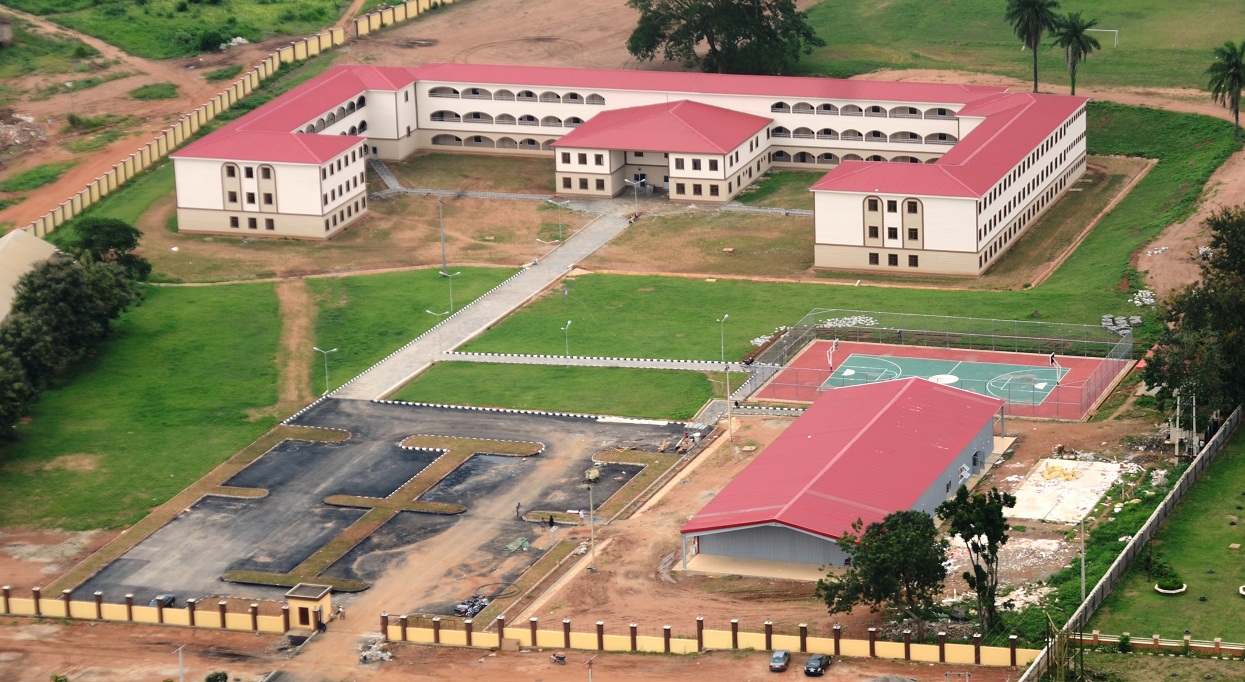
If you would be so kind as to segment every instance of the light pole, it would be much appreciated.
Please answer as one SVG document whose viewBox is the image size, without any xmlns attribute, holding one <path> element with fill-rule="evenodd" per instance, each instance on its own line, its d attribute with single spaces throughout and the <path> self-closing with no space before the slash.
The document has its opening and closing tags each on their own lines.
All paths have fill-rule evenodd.
<svg viewBox="0 0 1245 682">
<path fill-rule="evenodd" d="M 569 361 L 570 357 L 569 352 L 569 329 L 573 321 L 568 320 L 565 326 L 561 329 L 564 333 L 565 355 L 567 359 L 567 365 L 569 368 Z"/>
<path fill-rule="evenodd" d="M 75 83 L 74 81 L 68 81 L 64 83 L 64 84 L 68 90 L 71 106 L 71 114 L 75 114 L 74 99 L 73 95 Z"/>
<path fill-rule="evenodd" d="M 326 396 L 329 391 L 329 381 L 328 358 L 328 354 L 337 352 L 337 348 L 329 350 L 323 350 L 317 347 L 313 347 L 313 350 L 322 354 L 324 361 L 325 385 L 326 387 L 324 393 Z"/>
<path fill-rule="evenodd" d="M 564 220 L 563 215 L 560 210 L 558 213 L 559 221 L 559 235 L 558 240 L 559 242 L 564 241 L 563 234 L 563 226 Z M 558 202 L 551 199 L 545 200 L 556 207 L 564 209 L 568 208 L 570 203 L 570 199 L 563 202 Z"/>
<path fill-rule="evenodd" d="M 638 218 L 639 215 L 638 202 L 638 188 L 641 184 L 637 181 L 628 180 L 624 178 L 624 183 L 631 185 L 633 189 L 635 200 L 635 214 Z"/>
<path fill-rule="evenodd" d="M 593 498 L 592 491 L 594 486 L 590 483 L 587 485 L 589 494 L 589 514 L 590 536 L 591 562 L 588 568 L 589 572 L 595 572 L 596 568 L 595 537 L 595 524 Z"/>
<path fill-rule="evenodd" d="M 176 652 L 178 655 L 178 677 L 180 682 L 184 682 L 184 670 L 185 672 L 183 653 L 185 646 L 184 644 L 177 648 Z"/>
<path fill-rule="evenodd" d="M 448 271 L 446 255 L 446 248 L 444 227 L 443 204 L 443 200 L 438 196 L 438 209 L 440 234 L 441 252 L 443 264 L 441 271 L 443 275 Z"/>
<path fill-rule="evenodd" d="M 438 317 L 437 330 L 438 354 L 441 354 L 443 351 L 441 343 L 441 331 L 439 327 L 441 321 L 451 313 L 448 310 L 444 312 L 439 313 L 426 309 L 425 313 Z"/>
<path fill-rule="evenodd" d="M 461 275 L 461 272 L 456 272 L 451 274 L 446 272 L 444 269 L 439 274 L 447 279 L 449 286 L 449 313 L 454 312 L 453 291 L 452 281 L 454 277 Z"/>
<path fill-rule="evenodd" d="M 724 314 L 721 318 L 717 320 L 720 326 L 720 349 L 721 361 L 725 364 L 724 347 L 724 323 L 729 318 L 729 314 Z"/>
</svg>

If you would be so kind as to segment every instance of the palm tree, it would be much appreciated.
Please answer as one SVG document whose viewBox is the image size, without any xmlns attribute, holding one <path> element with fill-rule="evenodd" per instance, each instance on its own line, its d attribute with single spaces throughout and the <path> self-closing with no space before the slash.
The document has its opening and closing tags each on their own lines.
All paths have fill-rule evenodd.
<svg viewBox="0 0 1245 682">
<path fill-rule="evenodd" d="M 1229 108 L 1234 119 L 1234 141 L 1238 137 L 1240 129 L 1240 109 L 1242 89 L 1245 88 L 1245 40 L 1237 47 L 1230 40 L 1222 46 L 1214 49 L 1215 60 L 1206 72 L 1210 75 L 1209 87 L 1212 95 L 1212 100 Z"/>
<path fill-rule="evenodd" d="M 1051 47 L 1060 47 L 1064 49 L 1065 57 L 1071 80 L 1071 94 L 1075 95 L 1077 69 L 1080 61 L 1086 58 L 1095 50 L 1101 49 L 1100 43 L 1087 32 L 1098 24 L 1096 20 L 1083 21 L 1080 12 L 1072 12 L 1064 16 L 1056 18 L 1056 23 L 1051 32 L 1054 41 Z"/>
<path fill-rule="evenodd" d="M 1044 32 L 1055 28 L 1057 16 L 1053 11 L 1059 7 L 1057 0 L 1009 0 L 1005 18 L 1012 26 L 1016 36 L 1022 40 L 1025 46 L 1033 54 L 1033 92 L 1038 92 L 1038 75 L 1037 50 L 1041 43 Z"/>
</svg>

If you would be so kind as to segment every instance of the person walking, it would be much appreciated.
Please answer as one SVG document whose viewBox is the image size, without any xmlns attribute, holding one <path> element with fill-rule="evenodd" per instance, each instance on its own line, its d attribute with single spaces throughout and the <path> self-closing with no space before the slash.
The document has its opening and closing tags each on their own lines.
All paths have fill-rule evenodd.
<svg viewBox="0 0 1245 682">
<path fill-rule="evenodd" d="M 344 620 L 346 617 L 343 605 L 338 605 L 336 611 L 336 617 Z"/>
<path fill-rule="evenodd" d="M 520 520 L 522 520 L 522 503 L 516 503 L 515 511 L 516 517 Z"/>
</svg>

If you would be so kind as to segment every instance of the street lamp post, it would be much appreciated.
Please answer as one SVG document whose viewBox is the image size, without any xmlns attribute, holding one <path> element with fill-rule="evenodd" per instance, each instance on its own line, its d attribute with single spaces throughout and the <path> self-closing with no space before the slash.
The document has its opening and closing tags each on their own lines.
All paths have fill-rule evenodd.
<svg viewBox="0 0 1245 682">
<path fill-rule="evenodd" d="M 448 271 L 446 255 L 446 248 L 444 227 L 443 204 L 442 198 L 438 197 L 438 208 L 441 250 L 443 265 L 441 271 L 443 275 Z"/>
<path fill-rule="evenodd" d="M 461 272 L 449 273 L 443 270 L 439 274 L 444 277 L 445 277 L 449 285 L 449 313 L 453 313 L 454 309 L 453 294 L 453 289 L 452 282 L 454 277 L 461 275 Z"/>
<path fill-rule="evenodd" d="M 323 350 L 317 347 L 313 347 L 313 350 L 322 354 L 324 362 L 325 384 L 326 387 L 324 392 L 325 396 L 329 391 L 329 381 L 328 358 L 328 354 L 337 352 L 337 348 L 329 350 Z"/>
<path fill-rule="evenodd" d="M 729 314 L 724 314 L 723 317 L 717 320 L 720 326 L 720 358 L 723 363 L 725 363 L 724 347 L 724 323 L 729 318 Z"/>
<path fill-rule="evenodd" d="M 589 568 L 589 572 L 595 572 L 596 568 L 595 537 L 595 524 L 593 498 L 592 492 L 594 487 L 589 482 L 588 486 L 589 498 L 589 514 L 590 536 L 591 560 Z"/>
<path fill-rule="evenodd" d="M 559 221 L 559 234 L 558 241 L 560 242 L 564 241 L 563 234 L 564 217 L 560 210 L 558 213 Z M 558 202 L 551 199 L 546 199 L 547 202 L 557 207 L 564 209 L 568 208 L 570 203 L 570 199 L 562 202 Z"/>
<path fill-rule="evenodd" d="M 561 329 L 564 333 L 565 356 L 567 359 L 567 366 L 569 366 L 569 361 L 570 357 L 569 352 L 569 329 L 573 321 L 568 320 L 565 326 Z"/>
<path fill-rule="evenodd" d="M 638 218 L 639 213 L 638 204 L 638 188 L 641 184 L 637 181 L 628 180 L 624 178 L 623 181 L 627 184 L 632 186 L 635 199 L 635 214 Z"/>
<path fill-rule="evenodd" d="M 425 313 L 438 317 L 437 330 L 438 354 L 442 354 L 443 350 L 441 342 L 441 331 L 439 326 L 441 321 L 451 313 L 448 310 L 444 312 L 439 313 L 426 309 Z"/>
</svg>

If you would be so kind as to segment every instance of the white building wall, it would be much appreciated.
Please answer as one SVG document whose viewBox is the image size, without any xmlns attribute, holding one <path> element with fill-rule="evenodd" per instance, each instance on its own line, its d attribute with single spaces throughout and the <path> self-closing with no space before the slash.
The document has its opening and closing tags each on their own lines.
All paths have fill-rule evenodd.
<svg viewBox="0 0 1245 682">
<path fill-rule="evenodd" d="M 222 183 L 222 168 L 226 162 L 221 160 L 182 158 L 174 158 L 174 170 L 177 207 L 223 210 L 224 206 Z"/>
</svg>

